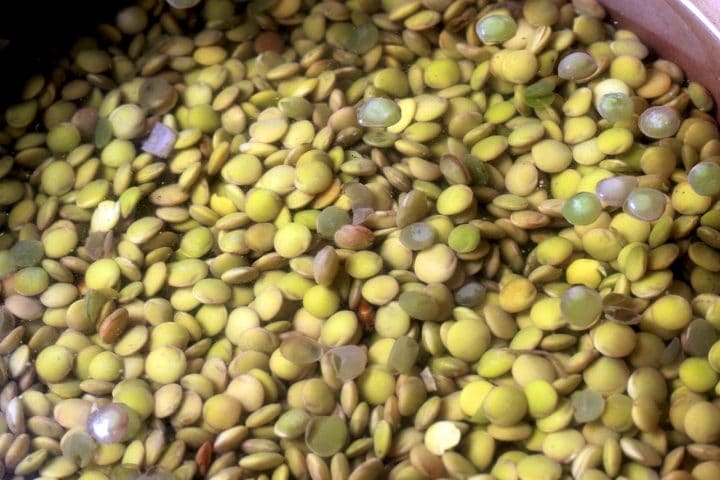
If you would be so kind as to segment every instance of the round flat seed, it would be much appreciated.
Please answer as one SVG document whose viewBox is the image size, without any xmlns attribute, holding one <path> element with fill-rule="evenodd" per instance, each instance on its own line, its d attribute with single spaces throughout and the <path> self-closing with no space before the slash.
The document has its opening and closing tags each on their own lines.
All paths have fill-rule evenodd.
<svg viewBox="0 0 720 480">
<path fill-rule="evenodd" d="M 307 424 L 305 435 L 305 442 L 308 448 L 321 457 L 330 457 L 342 449 L 347 439 L 348 434 L 347 427 L 341 418 L 334 416 L 320 416 L 312 418 Z"/>
</svg>

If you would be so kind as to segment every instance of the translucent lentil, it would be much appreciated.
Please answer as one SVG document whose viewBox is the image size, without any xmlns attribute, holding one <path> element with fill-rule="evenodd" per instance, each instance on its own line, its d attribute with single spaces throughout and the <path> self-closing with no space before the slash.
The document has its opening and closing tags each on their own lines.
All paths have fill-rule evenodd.
<svg viewBox="0 0 720 480">
<path fill-rule="evenodd" d="M 316 218 L 316 229 L 319 234 L 326 238 L 333 238 L 336 232 L 344 225 L 350 224 L 351 220 L 350 216 L 346 211 L 334 206 L 330 206 L 321 211 Z"/>
<path fill-rule="evenodd" d="M 396 123 L 400 120 L 400 109 L 394 101 L 379 97 L 366 100 L 358 109 L 357 115 L 358 123 L 363 126 L 368 127 L 388 127 Z"/>
<path fill-rule="evenodd" d="M 367 363 L 367 353 L 364 348 L 354 345 L 347 345 L 334 348 L 327 352 L 328 357 L 338 379 L 345 381 L 351 380 L 359 376 L 365 370 Z"/>
<path fill-rule="evenodd" d="M 720 165 L 713 162 L 704 161 L 699 163 L 691 168 L 688 174 L 688 181 L 697 194 L 702 195 L 713 196 L 720 192 Z"/>
<path fill-rule="evenodd" d="M 574 52 L 562 58 L 558 66 L 558 76 L 564 79 L 575 80 L 587 77 L 594 73 L 597 67 L 597 64 L 592 56 L 584 52 Z"/>
<path fill-rule="evenodd" d="M 126 406 L 114 403 L 111 403 L 93 412 L 87 419 L 87 429 L 90 434 L 97 442 L 105 444 L 123 442 L 134 436 L 140 426 L 139 421 L 135 412 Z"/>
<path fill-rule="evenodd" d="M 667 198 L 663 193 L 655 189 L 649 188 L 636 188 L 630 192 L 623 205 L 625 212 L 640 220 L 649 221 L 658 220 L 665 210 Z"/>
<path fill-rule="evenodd" d="M 563 217 L 569 222 L 574 225 L 587 225 L 593 223 L 600 215 L 602 211 L 602 207 L 599 200 L 594 194 L 586 192 L 581 192 L 566 200 L 562 210 Z"/>
<path fill-rule="evenodd" d="M 611 207 L 622 207 L 630 194 L 638 185 L 638 181 L 636 177 L 630 176 L 620 176 L 604 179 L 597 183 L 595 192 L 597 196 L 602 202 Z"/>
<path fill-rule="evenodd" d="M 651 138 L 656 139 L 671 137 L 676 134 L 680 127 L 681 121 L 679 113 L 671 107 L 665 106 L 655 106 L 647 109 L 641 114 L 638 121 L 638 125 L 643 134 Z"/>
<path fill-rule="evenodd" d="M 322 349 L 320 345 L 310 338 L 299 335 L 297 336 L 292 336 L 283 341 L 280 346 L 280 351 L 285 358 L 296 364 L 303 365 L 313 363 L 319 360 L 322 354 Z"/>
<path fill-rule="evenodd" d="M 400 235 L 400 241 L 409 249 L 417 251 L 430 247 L 435 242 L 435 232 L 430 225 L 424 222 L 418 222 L 407 226 L 402 229 Z"/>
<path fill-rule="evenodd" d="M 572 286 L 562 295 L 560 307 L 563 315 L 571 326 L 582 329 L 591 326 L 599 317 L 602 312 L 602 300 L 597 292 L 584 286 Z"/>
<path fill-rule="evenodd" d="M 577 391 L 572 395 L 572 402 L 575 420 L 579 423 L 588 423 L 600 418 L 605 406 L 605 401 L 601 394 L 591 389 L 585 389 L 587 390 Z"/>
<path fill-rule="evenodd" d="M 634 112 L 634 105 L 630 97 L 624 93 L 620 92 L 615 93 L 610 93 L 603 95 L 597 105 L 598 112 L 602 117 L 611 122 L 617 122 L 627 120 L 631 117 Z"/>
<path fill-rule="evenodd" d="M 475 30 L 481 41 L 487 44 L 492 44 L 505 42 L 515 36 L 517 29 L 517 25 L 514 19 L 508 15 L 495 14 L 489 15 L 481 19 L 476 23 Z"/>
</svg>

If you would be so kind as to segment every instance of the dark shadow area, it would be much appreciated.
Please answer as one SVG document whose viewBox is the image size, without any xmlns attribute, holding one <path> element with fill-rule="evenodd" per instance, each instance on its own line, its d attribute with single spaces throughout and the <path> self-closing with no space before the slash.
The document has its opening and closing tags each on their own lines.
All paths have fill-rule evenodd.
<svg viewBox="0 0 720 480">
<path fill-rule="evenodd" d="M 40 72 L 47 73 L 78 37 L 95 34 L 95 26 L 100 23 L 113 21 L 114 15 L 121 6 L 130 3 L 126 0 L 2 0 L 0 4 L 0 47 L 0 63 L 2 74 L 0 74 L 0 109 L 17 100 L 23 84 L 30 75 Z"/>
</svg>

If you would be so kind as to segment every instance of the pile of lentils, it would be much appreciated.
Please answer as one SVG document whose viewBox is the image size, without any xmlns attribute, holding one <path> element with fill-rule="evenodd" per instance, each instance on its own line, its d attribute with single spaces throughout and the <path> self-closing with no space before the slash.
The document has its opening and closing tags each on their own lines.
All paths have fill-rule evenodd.
<svg viewBox="0 0 720 480">
<path fill-rule="evenodd" d="M 140 0 L 97 28 L 97 37 L 80 38 L 51 71 L 28 79 L 16 103 L 6 109 L 0 137 L 0 474 L 9 479 L 150 480 L 233 479 L 389 480 L 462 479 L 487 480 L 718 480 L 720 473 L 720 138 L 709 91 L 686 78 L 677 64 L 653 56 L 634 34 L 605 22 L 605 10 L 594 0 L 489 1 L 485 0 L 189 0 Z"/>
</svg>

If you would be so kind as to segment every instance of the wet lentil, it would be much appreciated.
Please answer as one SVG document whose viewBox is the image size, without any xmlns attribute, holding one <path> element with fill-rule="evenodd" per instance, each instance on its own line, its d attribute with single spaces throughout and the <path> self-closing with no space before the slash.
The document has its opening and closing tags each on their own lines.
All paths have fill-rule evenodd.
<svg viewBox="0 0 720 480">
<path fill-rule="evenodd" d="M 0 419 L 0 469 L 4 475 L 49 478 L 344 478 L 651 479 L 716 478 L 720 420 L 717 397 L 720 368 L 718 160 L 720 138 L 709 93 L 667 60 L 648 61 L 649 51 L 633 33 L 606 22 L 603 6 L 592 0 L 501 2 L 394 1 L 354 2 L 143 0 L 120 11 L 113 24 L 101 24 L 99 38 L 81 38 L 50 74 L 31 77 L 15 104 L 7 109 L 0 137 Z"/>
</svg>

